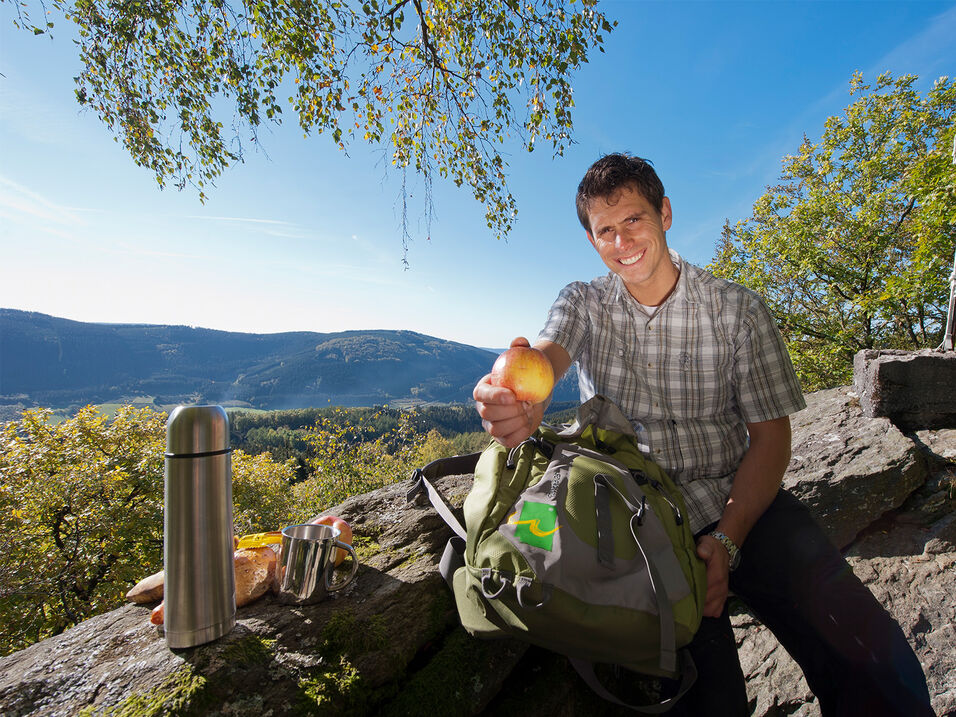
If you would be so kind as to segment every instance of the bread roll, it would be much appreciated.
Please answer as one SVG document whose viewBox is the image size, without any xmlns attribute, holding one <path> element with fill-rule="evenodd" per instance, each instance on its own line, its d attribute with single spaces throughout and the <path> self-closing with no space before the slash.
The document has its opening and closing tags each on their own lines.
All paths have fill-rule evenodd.
<svg viewBox="0 0 956 717">
<path fill-rule="evenodd" d="M 267 546 L 236 550 L 235 555 L 236 606 L 241 607 L 259 598 L 272 588 L 275 579 L 277 558 L 275 552 Z"/>
<path fill-rule="evenodd" d="M 126 597 L 129 601 L 138 604 L 144 604 L 154 602 L 163 598 L 164 592 L 164 572 L 162 570 L 142 580 L 129 591 L 127 592 Z"/>
</svg>

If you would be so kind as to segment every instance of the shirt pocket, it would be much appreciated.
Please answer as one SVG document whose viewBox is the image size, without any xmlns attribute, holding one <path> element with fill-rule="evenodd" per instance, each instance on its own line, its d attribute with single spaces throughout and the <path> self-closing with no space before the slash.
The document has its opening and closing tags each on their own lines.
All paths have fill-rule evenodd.
<svg viewBox="0 0 956 717">
<path fill-rule="evenodd" d="M 685 332 L 680 341 L 669 347 L 665 358 L 667 375 L 673 389 L 670 394 L 675 419 L 705 419 L 723 414 L 728 410 L 733 394 L 733 346 L 711 325 L 706 322 L 695 322 L 690 331 Z"/>
</svg>

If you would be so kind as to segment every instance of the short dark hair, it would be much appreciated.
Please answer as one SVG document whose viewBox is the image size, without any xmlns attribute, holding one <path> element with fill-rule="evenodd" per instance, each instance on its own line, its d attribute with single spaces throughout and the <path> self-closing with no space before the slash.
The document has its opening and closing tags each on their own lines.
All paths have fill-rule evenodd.
<svg viewBox="0 0 956 717">
<path fill-rule="evenodd" d="M 649 160 L 622 153 L 604 155 L 591 166 L 577 188 L 576 205 L 579 220 L 586 231 L 591 232 L 588 215 L 591 201 L 596 198 L 607 198 L 623 187 L 631 187 L 644 197 L 647 201 L 659 211 L 663 208 L 664 188 Z"/>
</svg>

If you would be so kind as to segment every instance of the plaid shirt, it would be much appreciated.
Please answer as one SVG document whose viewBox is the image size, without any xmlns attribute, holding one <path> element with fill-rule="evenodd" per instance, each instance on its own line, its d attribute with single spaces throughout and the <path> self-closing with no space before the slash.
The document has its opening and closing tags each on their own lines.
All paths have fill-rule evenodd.
<svg viewBox="0 0 956 717">
<path fill-rule="evenodd" d="M 538 338 L 562 345 L 577 366 L 581 402 L 599 393 L 616 402 L 632 421 L 642 450 L 669 473 L 683 489 L 694 533 L 719 520 L 725 506 L 736 470 L 748 446 L 747 423 L 766 421 L 794 413 L 806 405 L 784 343 L 767 308 L 756 293 L 693 266 L 671 250 L 671 259 L 681 272 L 676 288 L 651 318 L 629 293 L 618 275 L 610 273 L 589 283 L 575 282 L 562 289 Z"/>
</svg>

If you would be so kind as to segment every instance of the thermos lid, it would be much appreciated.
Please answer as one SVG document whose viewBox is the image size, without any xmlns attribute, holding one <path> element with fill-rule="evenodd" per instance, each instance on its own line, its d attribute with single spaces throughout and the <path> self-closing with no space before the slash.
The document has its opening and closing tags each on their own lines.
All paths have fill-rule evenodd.
<svg viewBox="0 0 956 717">
<path fill-rule="evenodd" d="M 171 412 L 167 421 L 167 439 L 166 456 L 196 455 L 225 452 L 229 450 L 229 427 L 227 414 L 220 405 L 202 405 L 200 406 L 178 406 Z"/>
</svg>

